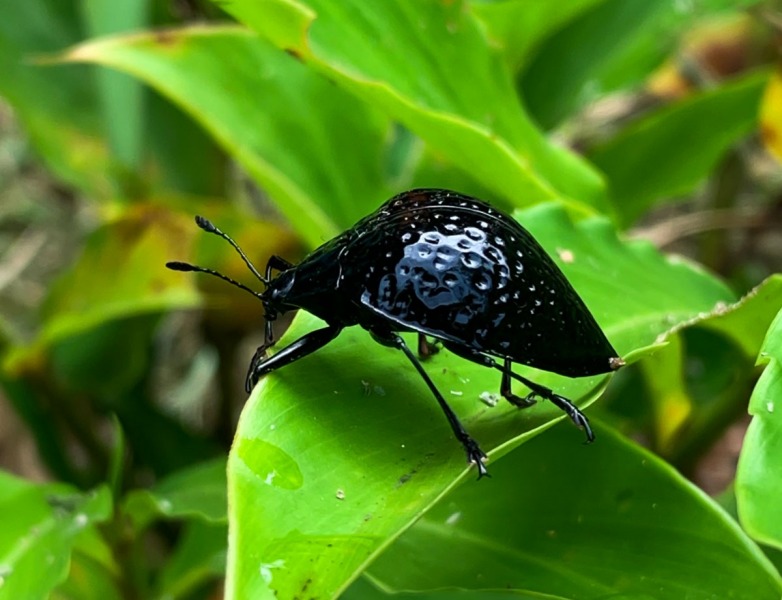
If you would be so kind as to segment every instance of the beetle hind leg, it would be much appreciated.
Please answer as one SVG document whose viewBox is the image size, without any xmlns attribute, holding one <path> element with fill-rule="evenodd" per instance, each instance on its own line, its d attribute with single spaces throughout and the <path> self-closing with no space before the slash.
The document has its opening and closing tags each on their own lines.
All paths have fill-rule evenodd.
<svg viewBox="0 0 782 600">
<path fill-rule="evenodd" d="M 566 398 L 554 393 L 551 389 L 535 383 L 524 377 L 513 372 L 510 368 L 510 361 L 506 359 L 505 364 L 501 364 L 491 357 L 473 349 L 467 348 L 454 344 L 444 343 L 445 347 L 455 354 L 471 361 L 503 372 L 503 379 L 501 390 L 509 391 L 511 377 L 527 386 L 531 391 L 522 402 L 523 406 L 528 406 L 530 402 L 534 402 L 534 398 L 538 397 L 546 399 L 566 413 L 577 427 L 585 431 L 586 443 L 591 443 L 595 438 L 588 419 L 575 404 Z M 515 402 L 503 394 L 511 403 Z"/>
<path fill-rule="evenodd" d="M 427 359 L 435 354 L 439 352 L 440 348 L 437 346 L 436 342 L 429 342 L 425 334 L 419 332 L 418 337 L 418 357 L 424 360 Z"/>
<path fill-rule="evenodd" d="M 512 364 L 510 359 L 505 358 L 500 389 L 500 394 L 509 402 L 513 405 L 519 408 L 526 408 L 536 404 L 535 397 L 538 395 L 533 392 L 522 398 L 512 393 L 511 379 L 513 375 L 511 367 Z"/>
</svg>

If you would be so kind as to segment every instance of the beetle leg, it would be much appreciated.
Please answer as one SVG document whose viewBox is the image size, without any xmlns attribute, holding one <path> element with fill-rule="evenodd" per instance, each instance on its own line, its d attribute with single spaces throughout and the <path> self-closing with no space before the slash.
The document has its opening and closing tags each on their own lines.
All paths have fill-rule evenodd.
<svg viewBox="0 0 782 600">
<path fill-rule="evenodd" d="M 336 337 L 340 332 L 343 326 L 333 325 L 310 332 L 301 337 L 272 356 L 264 358 L 265 346 L 260 347 L 253 358 L 247 376 L 245 390 L 250 393 L 260 377 L 312 353 L 325 345 Z"/>
<path fill-rule="evenodd" d="M 401 349 L 424 380 L 437 400 L 447 419 L 455 436 L 463 446 L 467 454 L 468 463 L 475 463 L 478 470 L 479 479 L 489 474 L 483 462 L 489 458 L 480 448 L 476 441 L 470 436 L 422 366 L 420 362 L 404 341 L 402 337 L 396 333 L 382 334 L 375 331 L 371 331 L 373 338 L 380 343 L 384 345 Z"/>
<path fill-rule="evenodd" d="M 512 393 L 511 379 L 513 374 L 511 368 L 512 362 L 507 357 L 504 362 L 500 390 L 500 394 L 513 405 L 519 408 L 525 408 L 535 404 L 535 400 L 531 397 L 534 393 L 522 398 Z"/>
<path fill-rule="evenodd" d="M 550 389 L 535 383 L 500 364 L 491 357 L 483 354 L 476 350 L 445 342 L 445 347 L 453 353 L 466 359 L 488 367 L 494 368 L 503 372 L 503 377 L 511 377 L 527 386 L 532 392 L 526 399 L 531 400 L 530 396 L 538 396 L 548 400 L 567 414 L 577 427 L 584 430 L 587 443 L 591 443 L 595 437 L 590 426 L 588 418 L 568 399 L 556 394 Z"/>
<path fill-rule="evenodd" d="M 420 359 L 426 359 L 440 351 L 439 348 L 435 343 L 429 343 L 424 333 L 418 333 L 418 354 Z"/>
</svg>

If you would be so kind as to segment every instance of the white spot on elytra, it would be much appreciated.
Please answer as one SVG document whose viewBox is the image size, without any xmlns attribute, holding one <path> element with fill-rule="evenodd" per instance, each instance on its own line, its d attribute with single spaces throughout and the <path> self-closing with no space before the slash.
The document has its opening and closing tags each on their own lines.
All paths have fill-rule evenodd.
<svg viewBox="0 0 782 600">
<path fill-rule="evenodd" d="M 770 401 L 766 403 L 766 408 L 769 413 L 773 413 L 774 412 L 775 406 L 774 402 Z"/>
<path fill-rule="evenodd" d="M 457 522 L 458 522 L 462 515 L 462 513 L 458 511 L 449 516 L 446 520 L 445 523 L 448 525 L 453 525 Z"/>
</svg>

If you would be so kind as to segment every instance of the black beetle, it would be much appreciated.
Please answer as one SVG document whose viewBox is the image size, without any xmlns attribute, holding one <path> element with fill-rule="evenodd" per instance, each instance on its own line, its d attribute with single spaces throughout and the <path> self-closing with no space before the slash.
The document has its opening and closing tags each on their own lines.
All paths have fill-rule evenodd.
<svg viewBox="0 0 782 600">
<path fill-rule="evenodd" d="M 202 217 L 196 217 L 197 226 L 230 242 L 266 289 L 261 294 L 211 269 L 180 262 L 167 262 L 168 269 L 212 274 L 255 295 L 264 305 L 266 322 L 265 339 L 251 361 L 246 382 L 248 394 L 262 376 L 314 352 L 335 338 L 345 326 L 361 325 L 381 344 L 402 350 L 434 394 L 456 436 L 466 450 L 468 461 L 477 465 L 479 477 L 488 474 L 484 465 L 486 456 L 459 421 L 399 332 L 418 332 L 418 353 L 424 356 L 436 350 L 426 336 L 440 340 L 446 349 L 468 360 L 502 371 L 500 394 L 517 407 L 531 406 L 535 397 L 546 398 L 568 414 L 575 424 L 585 430 L 588 443 L 594 439 L 587 417 L 570 401 L 510 370 L 513 361 L 571 377 L 588 376 L 616 370 L 624 364 L 577 293 L 536 240 L 512 218 L 481 200 L 443 189 L 417 189 L 397 195 L 347 231 L 322 245 L 296 265 L 272 255 L 262 276 L 231 238 Z M 270 357 L 265 353 L 274 343 L 271 324 L 279 314 L 301 308 L 323 319 L 328 325 L 303 336 Z M 511 393 L 511 378 L 520 381 L 532 391 L 523 399 Z"/>
</svg>

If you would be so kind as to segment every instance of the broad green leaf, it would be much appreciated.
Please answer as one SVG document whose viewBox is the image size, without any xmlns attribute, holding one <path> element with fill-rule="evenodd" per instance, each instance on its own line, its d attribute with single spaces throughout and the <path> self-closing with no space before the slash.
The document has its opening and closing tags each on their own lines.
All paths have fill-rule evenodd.
<svg viewBox="0 0 782 600">
<path fill-rule="evenodd" d="M 51 593 L 50 600 L 119 600 L 123 597 L 120 588 L 123 576 L 112 553 L 112 549 L 95 528 L 84 530 L 75 540 L 72 553 L 68 578 Z"/>
<path fill-rule="evenodd" d="M 777 68 L 767 84 L 762 101 L 760 120 L 762 139 L 767 149 L 778 161 L 782 162 L 782 68 Z"/>
<path fill-rule="evenodd" d="M 678 256 L 665 257 L 650 243 L 642 240 L 620 241 L 612 225 L 604 218 L 595 217 L 573 224 L 564 211 L 552 205 L 544 205 L 516 213 L 516 218 L 533 234 L 555 260 L 587 304 L 620 354 L 624 356 L 629 352 L 655 344 L 661 334 L 698 316 L 706 316 L 713 311 L 728 312 L 726 304 L 736 300 L 735 295 L 724 284 L 695 265 Z M 703 306 L 703 311 L 693 312 L 694 306 Z"/>
<path fill-rule="evenodd" d="M 144 130 L 144 108 L 141 83 L 126 75 L 105 69 L 99 69 L 97 75 L 97 83 L 100 99 L 100 106 L 105 128 L 113 153 L 126 168 L 138 169 L 142 158 Z M 146 21 L 148 0 L 125 0 L 118 2 L 111 0 L 85 0 L 82 9 L 90 38 L 94 37 L 142 29 Z"/>
<path fill-rule="evenodd" d="M 389 122 L 373 110 L 247 30 L 234 27 L 192 28 L 113 38 L 86 43 L 67 52 L 61 60 L 92 62 L 116 68 L 139 77 L 175 102 L 204 126 L 248 171 L 276 203 L 297 232 L 313 247 L 346 228 L 390 195 L 381 173 L 383 145 Z"/>
<path fill-rule="evenodd" d="M 756 128 L 759 101 L 768 76 L 760 71 L 658 110 L 627 127 L 613 139 L 590 151 L 589 158 L 606 174 L 617 211 L 623 223 L 629 225 L 638 219 L 650 206 L 663 199 L 688 194 L 706 177 L 729 147 Z"/>
<path fill-rule="evenodd" d="M 114 164 L 102 135 L 102 125 L 97 117 L 99 104 L 87 67 L 45 69 L 33 64 L 33 57 L 48 52 L 54 52 L 78 42 L 81 36 L 79 7 L 77 3 L 58 0 L 31 0 L 19 3 L 5 0 L 0 3 L 0 10 L 6 17 L 0 20 L 0 94 L 14 107 L 15 113 L 23 124 L 35 148 L 56 176 L 99 197 L 108 197 L 111 193 Z"/>
<path fill-rule="evenodd" d="M 612 60 L 630 48 L 641 32 L 658 18 L 672 3 L 655 0 L 608 0 L 598 4 L 551 36 L 540 47 L 537 54 L 528 64 L 520 80 L 520 86 L 529 109 L 537 121 L 546 129 L 552 128 L 576 109 L 606 92 L 601 76 Z"/>
<path fill-rule="evenodd" d="M 655 406 L 654 445 L 656 451 L 678 465 L 699 455 L 698 449 L 703 447 L 714 439 L 716 429 L 724 426 L 725 420 L 735 413 L 736 402 L 745 403 L 746 391 L 753 377 L 752 362 L 759 352 L 768 328 L 782 304 L 782 276 L 772 276 L 733 305 L 721 305 L 678 326 L 668 334 L 669 344 L 640 365 Z M 697 379 L 687 375 L 687 370 L 699 372 Z"/>
<path fill-rule="evenodd" d="M 523 594 L 516 591 L 476 590 L 450 589 L 425 592 L 399 592 L 387 593 L 369 581 L 368 577 L 362 577 L 352 585 L 340 596 L 341 600 L 403 600 L 570 600 L 568 599 L 558 599 L 548 595 L 528 594 Z"/>
<path fill-rule="evenodd" d="M 560 0 L 555 7 L 549 0 L 490 0 L 473 2 L 476 15 L 487 24 L 490 40 L 500 43 L 507 60 L 515 72 L 528 60 L 535 49 L 544 39 L 567 23 L 605 0 Z"/>
<path fill-rule="evenodd" d="M 567 428 L 558 426 L 497 463 L 491 486 L 467 483 L 442 500 L 381 556 L 370 569 L 370 576 L 387 588 L 398 590 L 423 590 L 447 587 L 479 589 L 505 589 L 587 600 L 606 598 L 652 598 L 659 600 L 730 598 L 738 600 L 776 600 L 782 593 L 782 580 L 765 556 L 727 514 L 662 460 L 603 427 L 598 427 L 598 441 L 588 448 L 573 448 Z"/>
<path fill-rule="evenodd" d="M 362 0 L 271 0 L 259 3 L 253 0 L 220 1 L 219 6 L 269 39 L 277 46 L 299 55 L 306 63 L 370 105 L 378 107 L 421 137 L 433 148 L 505 199 L 508 206 L 523 206 L 555 198 L 568 198 L 580 204 L 604 205 L 603 185 L 598 174 L 579 157 L 547 140 L 527 116 L 516 95 L 508 69 L 498 52 L 491 48 L 469 4 L 462 0 L 446 3 L 433 0 L 403 0 L 395 2 L 366 2 Z"/>
<path fill-rule="evenodd" d="M 227 523 L 216 524 L 192 520 L 188 524 L 174 552 L 166 564 L 161 574 L 158 597 L 171 599 L 180 598 L 191 598 L 194 591 L 206 583 L 224 575 L 228 536 Z"/>
<path fill-rule="evenodd" d="M 111 514 L 111 498 L 109 490 L 103 487 L 88 493 L 80 493 L 65 484 L 37 485 L 0 471 L 0 514 L 4 515 L 3 526 L 0 530 L 0 599 L 17 600 L 21 598 L 32 600 L 47 598 L 50 591 L 67 576 L 72 548 L 78 536 L 86 529 L 109 518 Z"/>
<path fill-rule="evenodd" d="M 261 380 L 243 411 L 228 464 L 229 518 L 228 598 L 251 597 L 293 597 L 306 584 L 308 594 L 334 596 L 381 550 L 461 479 L 474 477 L 437 404 L 401 352 L 379 346 L 363 331 L 350 327 L 330 346 Z M 517 215 L 561 265 L 621 354 L 641 355 L 655 346 L 658 336 L 678 324 L 733 298 L 726 286 L 686 262 L 662 257 L 649 243 L 621 243 L 606 219 L 592 219 L 573 225 L 560 205 L 543 205 Z M 564 416 L 546 403 L 521 411 L 503 403 L 489 408 L 480 396 L 498 391 L 498 375 L 443 351 L 428 360 L 425 367 L 472 435 L 495 460 Z M 533 379 L 584 405 L 592 401 L 608 380 L 604 376 L 575 380 L 520 368 Z M 320 323 L 314 318 L 301 312 L 279 344 L 281 348 Z M 580 451 L 581 434 L 571 427 L 569 431 L 572 451 Z"/>
<path fill-rule="evenodd" d="M 727 10 L 734 11 L 753 4 L 753 0 L 687 0 L 683 2 L 663 0 L 605 0 L 583 13 L 545 40 L 522 74 L 520 85 L 531 114 L 545 129 L 552 128 L 586 104 L 613 91 L 638 84 L 669 55 L 676 50 L 679 35 L 693 27 L 699 20 Z M 559 5 L 549 4 L 549 11 L 559 11 Z"/>
<path fill-rule="evenodd" d="M 155 518 L 178 519 L 197 517 L 210 523 L 224 522 L 227 516 L 226 493 L 226 468 L 225 459 L 221 458 L 181 470 L 169 476 L 149 489 L 135 490 L 129 493 L 123 505 L 123 511 L 138 529 L 143 528 Z"/>
<path fill-rule="evenodd" d="M 749 411 L 753 418 L 748 429 L 741 452 L 736 479 L 736 497 L 740 521 L 749 534 L 759 541 L 777 548 L 782 548 L 782 518 L 779 511 L 779 499 L 782 495 L 782 470 L 778 464 L 782 444 L 782 377 L 782 310 L 770 326 L 757 362 L 766 364 L 765 370 L 758 381 L 750 401 Z"/>
</svg>

